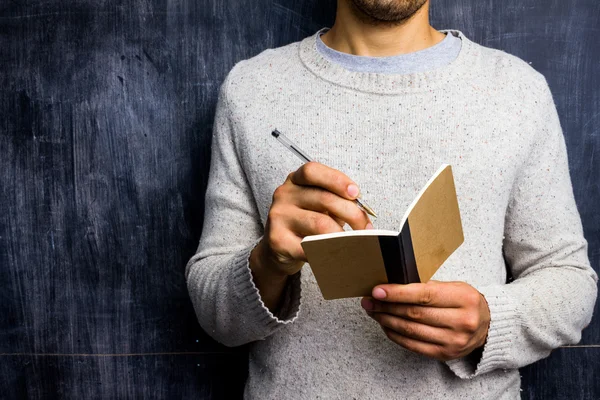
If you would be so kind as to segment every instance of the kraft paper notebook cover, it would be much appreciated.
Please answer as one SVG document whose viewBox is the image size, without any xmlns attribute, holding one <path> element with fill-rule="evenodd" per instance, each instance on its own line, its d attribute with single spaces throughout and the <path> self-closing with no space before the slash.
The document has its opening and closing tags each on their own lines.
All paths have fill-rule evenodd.
<svg viewBox="0 0 600 400">
<path fill-rule="evenodd" d="M 421 282 L 427 282 L 444 262 L 464 241 L 460 216 L 451 166 L 443 164 L 421 191 L 406 212 L 399 232 L 384 230 L 360 230 L 310 236 L 305 237 L 301 244 L 324 298 L 331 299 L 365 296 L 370 296 L 373 286 L 384 283 L 397 283 L 401 284 Z"/>
</svg>

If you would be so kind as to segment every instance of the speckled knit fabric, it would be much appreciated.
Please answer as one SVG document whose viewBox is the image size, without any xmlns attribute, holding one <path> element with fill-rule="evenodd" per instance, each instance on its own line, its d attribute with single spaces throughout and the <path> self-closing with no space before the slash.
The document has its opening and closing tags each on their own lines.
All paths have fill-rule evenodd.
<svg viewBox="0 0 600 400">
<path fill-rule="evenodd" d="M 211 170 L 206 198 L 205 224 L 198 252 L 189 262 L 186 272 L 189 291 L 202 327 L 211 336 L 230 347 L 250 343 L 249 377 L 244 395 L 249 399 L 519 399 L 519 368 L 546 356 L 558 345 L 578 342 L 583 328 L 589 323 L 597 290 L 597 277 L 591 268 L 570 181 L 565 145 L 553 100 L 544 78 L 524 62 L 508 54 L 476 45 L 459 32 L 451 32 L 463 39 L 459 56 L 445 68 L 405 75 L 350 72 L 322 57 L 315 47 L 316 35 L 278 49 L 270 49 L 233 67 L 221 89 L 214 128 Z M 250 251 L 261 237 L 274 190 L 301 163 L 270 136 L 272 128 L 279 129 L 320 162 L 343 171 L 359 184 L 365 199 L 379 213 L 375 228 L 398 230 L 404 211 L 433 172 L 443 163 L 452 164 L 466 240 L 433 277 L 438 280 L 462 280 L 476 287 L 490 304 L 491 324 L 482 356 L 443 363 L 414 354 L 389 341 L 377 323 L 367 316 L 357 299 L 323 301 L 308 264 L 290 280 L 281 312 L 275 316 L 263 305 L 247 264 Z M 515 280 L 508 285 L 505 258 Z"/>
</svg>

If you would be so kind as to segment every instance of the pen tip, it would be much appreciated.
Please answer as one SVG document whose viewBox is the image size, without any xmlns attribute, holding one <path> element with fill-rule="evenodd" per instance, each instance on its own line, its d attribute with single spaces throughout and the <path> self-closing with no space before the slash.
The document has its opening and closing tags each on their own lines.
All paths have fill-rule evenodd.
<svg viewBox="0 0 600 400">
<path fill-rule="evenodd" d="M 374 217 L 377 218 L 377 214 L 375 213 L 373 209 L 372 209 L 368 206 L 367 205 L 363 205 L 368 214 L 369 214 Z"/>
<path fill-rule="evenodd" d="M 272 136 L 275 136 L 273 137 L 278 138 L 280 134 L 278 130 L 276 129 L 272 131 Z"/>
</svg>

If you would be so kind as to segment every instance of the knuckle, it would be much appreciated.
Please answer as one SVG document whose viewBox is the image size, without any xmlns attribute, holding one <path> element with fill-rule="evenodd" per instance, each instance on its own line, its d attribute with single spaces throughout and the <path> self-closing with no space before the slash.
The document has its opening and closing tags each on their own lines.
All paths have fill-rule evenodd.
<svg viewBox="0 0 600 400">
<path fill-rule="evenodd" d="M 473 290 L 468 292 L 464 297 L 467 304 L 471 306 L 476 306 L 479 304 L 481 296 L 476 290 Z"/>
<path fill-rule="evenodd" d="M 406 313 L 407 317 L 414 320 L 418 320 L 422 318 L 423 317 L 423 313 L 422 309 L 415 307 L 408 307 L 406 311 Z"/>
<path fill-rule="evenodd" d="M 462 319 L 462 326 L 467 332 L 474 333 L 479 327 L 479 319 L 477 315 L 471 314 L 467 314 L 469 315 L 465 315 Z"/>
<path fill-rule="evenodd" d="M 299 170 L 298 170 L 305 181 L 310 181 L 313 176 L 317 173 L 317 169 L 318 169 L 317 163 L 313 162 L 309 162 L 300 167 Z"/>
<path fill-rule="evenodd" d="M 431 304 L 433 296 L 431 288 L 426 286 L 424 290 L 422 291 L 420 300 L 420 304 L 425 305 Z"/>
<path fill-rule="evenodd" d="M 453 348 L 457 351 L 461 351 L 465 349 L 468 346 L 469 342 L 469 336 L 467 335 L 455 335 L 452 340 Z"/>
<path fill-rule="evenodd" d="M 318 214 L 313 217 L 313 224 L 314 230 L 320 233 L 325 233 L 330 229 L 328 229 L 330 225 L 329 219 L 330 218 L 322 214 Z"/>
<path fill-rule="evenodd" d="M 272 198 L 273 202 L 274 203 L 280 201 L 284 198 L 285 198 L 286 193 L 286 189 L 284 185 L 280 185 L 282 186 L 279 186 L 274 190 Z"/>
<path fill-rule="evenodd" d="M 282 216 L 283 214 L 280 209 L 281 208 L 274 205 L 270 209 L 267 217 L 269 221 L 275 221 L 279 220 Z"/>
</svg>

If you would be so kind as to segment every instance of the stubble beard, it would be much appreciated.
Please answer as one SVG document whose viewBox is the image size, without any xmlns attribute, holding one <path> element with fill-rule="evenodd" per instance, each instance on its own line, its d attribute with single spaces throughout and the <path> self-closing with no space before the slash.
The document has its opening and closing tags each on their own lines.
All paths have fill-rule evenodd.
<svg viewBox="0 0 600 400">
<path fill-rule="evenodd" d="M 371 25 L 397 25 L 401 24 L 412 17 L 415 13 L 421 9 L 427 0 L 351 0 L 351 4 L 355 14 L 362 21 Z"/>
</svg>

